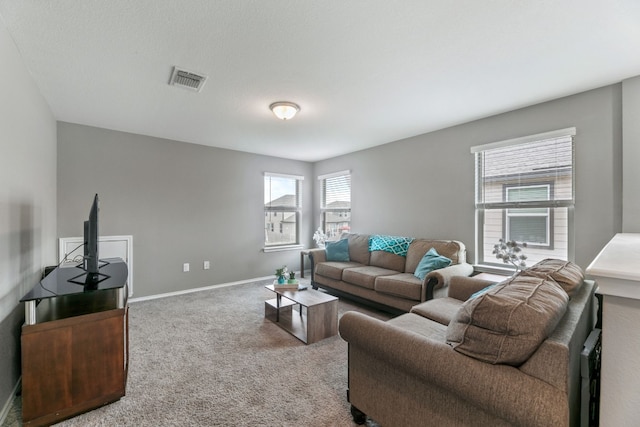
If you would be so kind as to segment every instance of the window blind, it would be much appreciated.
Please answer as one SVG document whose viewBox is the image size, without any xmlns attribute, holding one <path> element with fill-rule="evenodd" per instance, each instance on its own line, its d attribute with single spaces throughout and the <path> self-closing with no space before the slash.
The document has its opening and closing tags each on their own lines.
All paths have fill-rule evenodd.
<svg viewBox="0 0 640 427">
<path fill-rule="evenodd" d="M 324 209 L 351 209 L 351 178 L 350 174 L 343 175 L 333 176 L 326 178 L 321 181 L 322 202 L 321 207 Z"/>
<path fill-rule="evenodd" d="M 476 172 L 476 208 L 487 209 L 524 208 L 529 207 L 563 207 L 572 206 L 574 202 L 573 162 L 574 156 L 574 146 L 572 134 L 543 140 L 529 141 L 513 145 L 509 144 L 505 146 L 488 144 L 486 149 L 475 150 Z M 527 187 L 547 182 L 552 190 L 544 195 L 547 200 L 542 200 L 542 191 L 522 190 L 523 191 L 512 190 L 507 198 L 504 192 L 506 187 Z"/>
</svg>

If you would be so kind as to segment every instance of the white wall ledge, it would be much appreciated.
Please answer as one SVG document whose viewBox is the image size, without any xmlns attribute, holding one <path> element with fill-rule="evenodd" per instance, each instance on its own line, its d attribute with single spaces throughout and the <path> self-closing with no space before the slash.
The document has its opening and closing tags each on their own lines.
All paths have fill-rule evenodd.
<svg viewBox="0 0 640 427">
<path fill-rule="evenodd" d="M 585 272 L 596 280 L 598 287 L 597 293 L 604 294 L 602 312 L 602 352 L 600 404 L 600 415 L 599 424 L 603 426 L 624 426 L 637 425 L 640 414 L 640 373 L 637 358 L 640 353 L 640 336 L 637 331 L 637 326 L 640 322 L 640 233 L 621 233 L 615 235 L 588 267 Z"/>
<path fill-rule="evenodd" d="M 594 278 L 598 284 L 598 292 L 602 294 L 627 298 L 640 299 L 640 233 L 620 233 L 615 235 L 586 269 L 586 273 Z"/>
</svg>

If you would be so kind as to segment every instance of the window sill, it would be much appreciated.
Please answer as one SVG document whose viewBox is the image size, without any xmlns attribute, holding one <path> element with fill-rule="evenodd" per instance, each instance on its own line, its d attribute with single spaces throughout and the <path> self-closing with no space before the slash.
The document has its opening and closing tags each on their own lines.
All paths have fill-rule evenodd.
<svg viewBox="0 0 640 427">
<path fill-rule="evenodd" d="M 474 272 L 494 274 L 499 275 L 506 276 L 510 276 L 514 274 L 515 270 L 514 268 L 508 268 L 489 265 L 483 264 L 473 264 Z"/>
<path fill-rule="evenodd" d="M 303 249 L 303 245 L 287 245 L 283 246 L 265 247 L 264 246 L 263 251 L 263 252 L 268 253 L 273 252 L 288 251 L 297 250 L 301 250 Z"/>
</svg>

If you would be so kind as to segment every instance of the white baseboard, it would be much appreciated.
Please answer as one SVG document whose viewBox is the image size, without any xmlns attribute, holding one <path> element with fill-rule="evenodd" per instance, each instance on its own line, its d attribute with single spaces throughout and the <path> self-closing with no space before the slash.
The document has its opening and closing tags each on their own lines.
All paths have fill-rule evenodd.
<svg viewBox="0 0 640 427">
<path fill-rule="evenodd" d="M 271 278 L 274 276 L 268 276 L 264 277 L 250 279 L 239 281 L 207 286 L 203 287 L 189 289 L 185 290 L 166 293 L 134 298 L 129 299 L 130 303 L 138 302 L 162 298 L 175 296 L 182 295 L 190 293 L 203 291 L 218 288 L 239 285 L 249 283 L 257 281 L 266 280 Z"/>
<path fill-rule="evenodd" d="M 5 403 L 0 412 L 0 425 L 4 425 L 6 419 L 12 407 L 18 391 L 21 384 L 21 376 L 18 380 L 11 393 L 8 400 Z"/>
</svg>

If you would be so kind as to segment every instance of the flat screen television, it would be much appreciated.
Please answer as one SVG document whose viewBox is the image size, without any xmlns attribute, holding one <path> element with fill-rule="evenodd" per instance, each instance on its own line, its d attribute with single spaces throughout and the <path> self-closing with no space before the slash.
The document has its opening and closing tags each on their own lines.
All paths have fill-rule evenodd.
<svg viewBox="0 0 640 427">
<path fill-rule="evenodd" d="M 98 222 L 99 200 L 98 194 L 96 194 L 91 207 L 88 219 L 84 223 L 84 246 L 83 269 L 90 274 L 99 274 L 98 241 Z"/>
<path fill-rule="evenodd" d="M 88 218 L 84 223 L 84 254 L 82 263 L 78 267 L 85 271 L 77 276 L 68 280 L 71 282 L 84 285 L 90 288 L 97 286 L 97 284 L 110 276 L 100 273 L 100 263 L 98 250 L 99 244 L 98 219 L 99 207 L 99 199 L 98 194 L 95 194 L 90 210 Z M 103 262 L 103 266 L 108 263 Z"/>
</svg>

